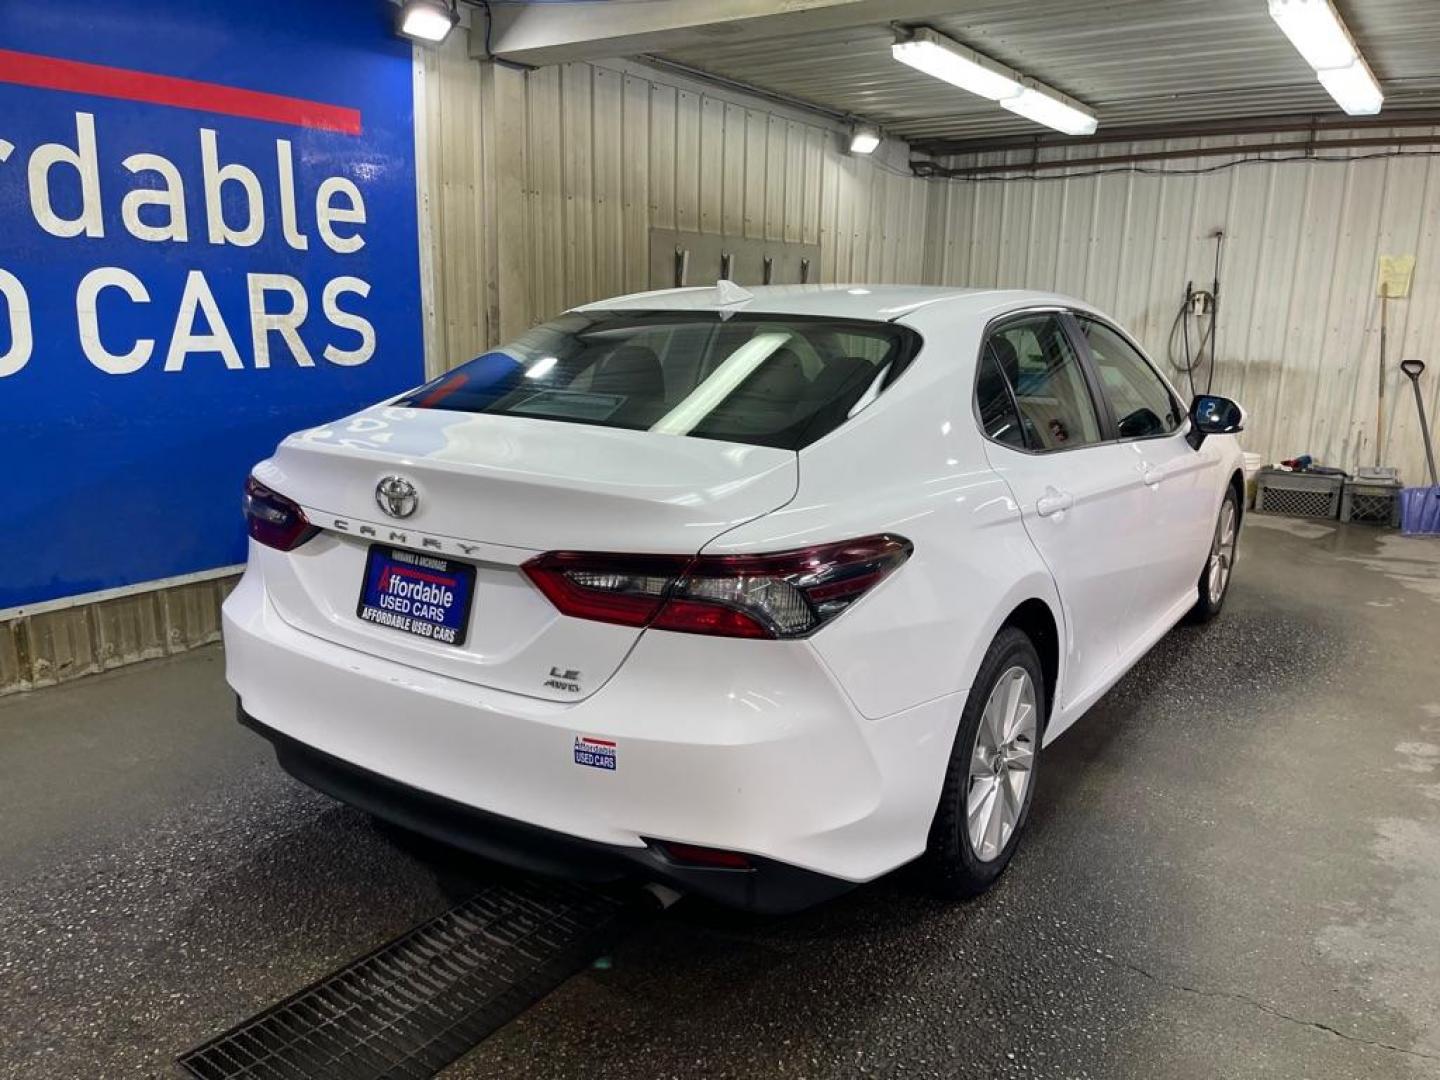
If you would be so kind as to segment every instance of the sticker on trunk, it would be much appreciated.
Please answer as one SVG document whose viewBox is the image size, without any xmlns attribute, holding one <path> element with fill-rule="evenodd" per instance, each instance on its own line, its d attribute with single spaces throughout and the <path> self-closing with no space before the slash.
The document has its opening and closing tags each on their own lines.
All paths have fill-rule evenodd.
<svg viewBox="0 0 1440 1080">
<path fill-rule="evenodd" d="M 576 736 L 574 740 L 574 764 L 611 771 L 616 769 L 616 742 L 586 737 Z"/>
</svg>

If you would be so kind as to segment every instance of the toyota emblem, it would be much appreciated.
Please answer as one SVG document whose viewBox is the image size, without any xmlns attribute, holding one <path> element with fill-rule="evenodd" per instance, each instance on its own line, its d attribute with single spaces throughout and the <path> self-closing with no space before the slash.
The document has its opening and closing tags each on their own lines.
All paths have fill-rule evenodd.
<svg viewBox="0 0 1440 1080">
<path fill-rule="evenodd" d="M 403 477 L 391 475 L 383 478 L 377 485 L 375 494 L 376 502 L 383 512 L 392 517 L 399 518 L 410 517 L 415 511 L 418 504 L 418 493 L 413 483 Z"/>
</svg>

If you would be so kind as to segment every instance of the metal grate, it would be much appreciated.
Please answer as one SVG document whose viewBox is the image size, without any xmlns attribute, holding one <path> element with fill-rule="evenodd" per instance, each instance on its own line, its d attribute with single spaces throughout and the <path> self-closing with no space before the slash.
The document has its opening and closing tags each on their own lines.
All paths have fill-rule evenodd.
<svg viewBox="0 0 1440 1080">
<path fill-rule="evenodd" d="M 1362 482 L 1357 480 L 1346 485 L 1341 512 L 1341 521 L 1386 526 L 1399 526 L 1399 483 Z"/>
<path fill-rule="evenodd" d="M 1258 476 L 1255 509 L 1259 512 L 1336 520 L 1339 515 L 1343 481 L 1339 475 L 1307 473 L 1293 473 L 1263 468 Z"/>
<path fill-rule="evenodd" d="M 1348 521 L 1382 524 L 1389 524 L 1395 502 L 1394 497 L 1388 493 L 1380 496 L 1372 495 L 1361 495 L 1351 499 Z"/>
<path fill-rule="evenodd" d="M 456 907 L 180 1057 L 179 1064 L 200 1080 L 259 1078 L 267 1080 L 401 1078 L 430 1077 L 535 1002 L 611 943 L 635 910 L 604 894 L 562 883 L 525 883 L 491 886 Z"/>
<path fill-rule="evenodd" d="M 1326 518 L 1335 518 L 1333 496 L 1326 492 L 1285 490 L 1272 488 L 1266 492 L 1262 507 L 1256 507 L 1270 513 Z"/>
</svg>

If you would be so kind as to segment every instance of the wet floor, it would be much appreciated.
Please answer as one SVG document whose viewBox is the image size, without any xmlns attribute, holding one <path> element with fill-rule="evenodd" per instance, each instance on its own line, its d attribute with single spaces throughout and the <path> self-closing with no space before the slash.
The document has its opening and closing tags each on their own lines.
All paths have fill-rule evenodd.
<svg viewBox="0 0 1440 1080">
<path fill-rule="evenodd" d="M 1256 515 L 1247 526 L 1228 610 L 1208 628 L 1179 628 L 1046 754 L 1027 841 L 997 889 L 969 905 L 934 903 L 902 871 L 813 912 L 782 919 L 743 916 L 684 901 L 450 1068 L 448 1078 L 976 1076 L 1137 1077 L 1440 1077 L 1440 541 Z M 175 1055 L 466 896 L 496 871 L 385 830 L 286 779 L 261 741 L 235 725 L 218 649 L 210 649 L 0 703 L 0 1077 L 171 1077 Z"/>
</svg>

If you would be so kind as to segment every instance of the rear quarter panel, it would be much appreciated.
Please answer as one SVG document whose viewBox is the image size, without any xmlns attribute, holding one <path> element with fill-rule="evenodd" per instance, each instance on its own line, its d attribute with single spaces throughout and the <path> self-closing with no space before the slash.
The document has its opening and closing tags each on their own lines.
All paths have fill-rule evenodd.
<svg viewBox="0 0 1440 1080">
<path fill-rule="evenodd" d="M 800 452 L 800 482 L 796 498 L 789 505 L 716 538 L 705 551 L 722 554 L 775 551 L 889 531 L 913 542 L 915 552 L 906 564 L 810 640 L 860 713 L 872 720 L 968 688 L 991 640 L 1009 613 L 1025 599 L 1040 598 L 1059 614 L 1052 580 L 1025 533 L 1008 485 L 988 467 L 971 409 L 971 386 L 981 323 L 962 325 L 938 311 L 906 320 L 925 336 L 925 344 L 908 371 L 871 405 L 838 430 Z"/>
</svg>

